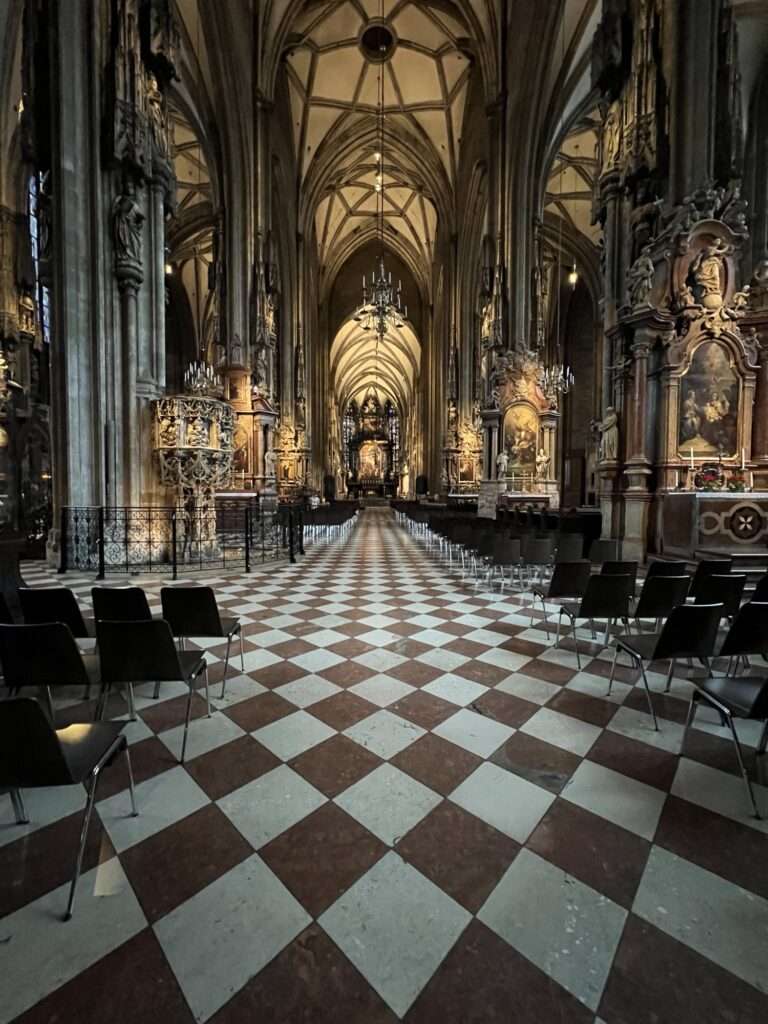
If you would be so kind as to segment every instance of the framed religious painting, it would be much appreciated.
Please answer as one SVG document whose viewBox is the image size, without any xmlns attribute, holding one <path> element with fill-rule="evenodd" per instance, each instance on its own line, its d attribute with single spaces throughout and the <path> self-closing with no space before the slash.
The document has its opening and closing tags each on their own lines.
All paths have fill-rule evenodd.
<svg viewBox="0 0 768 1024">
<path fill-rule="evenodd" d="M 681 377 L 680 408 L 678 430 L 678 450 L 681 458 L 732 458 L 738 455 L 738 422 L 740 398 L 740 381 L 727 348 L 715 341 L 706 341 L 695 349 L 688 371 Z"/>
<path fill-rule="evenodd" d="M 511 406 L 507 411 L 504 421 L 504 446 L 509 456 L 510 462 L 510 468 L 526 471 L 535 471 L 537 446 L 539 431 L 539 416 L 535 409 L 527 403 L 519 403 Z"/>
</svg>

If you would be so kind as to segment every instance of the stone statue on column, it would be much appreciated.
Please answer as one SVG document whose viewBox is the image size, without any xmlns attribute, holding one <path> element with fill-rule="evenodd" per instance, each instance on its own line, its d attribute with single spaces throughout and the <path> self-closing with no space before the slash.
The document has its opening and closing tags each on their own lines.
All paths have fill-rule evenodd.
<svg viewBox="0 0 768 1024">
<path fill-rule="evenodd" d="M 137 200 L 136 187 L 131 175 L 126 175 L 122 193 L 115 198 L 113 205 L 113 237 L 116 265 L 119 271 L 122 266 L 141 268 L 142 231 L 145 218 Z"/>
<path fill-rule="evenodd" d="M 654 284 L 655 268 L 650 255 L 650 247 L 646 246 L 627 272 L 627 282 L 630 304 L 633 310 L 650 305 L 649 296 Z"/>
<path fill-rule="evenodd" d="M 613 462 L 618 461 L 619 454 L 619 437 L 618 414 L 614 406 L 608 406 L 605 415 L 599 427 L 601 437 L 599 451 L 599 458 L 601 462 Z"/>
</svg>

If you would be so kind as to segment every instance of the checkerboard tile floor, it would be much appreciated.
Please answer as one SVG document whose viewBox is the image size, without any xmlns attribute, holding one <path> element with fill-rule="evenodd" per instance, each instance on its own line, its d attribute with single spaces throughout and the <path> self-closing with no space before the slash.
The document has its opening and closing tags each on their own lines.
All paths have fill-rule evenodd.
<svg viewBox="0 0 768 1024">
<path fill-rule="evenodd" d="M 689 683 L 686 669 L 663 697 L 664 665 L 650 675 L 662 731 L 654 734 L 635 674 L 625 667 L 608 697 L 609 654 L 584 633 L 581 672 L 570 644 L 555 650 L 524 596 L 486 592 L 450 573 L 385 510 L 368 509 L 356 528 L 338 541 L 312 547 L 300 565 L 211 580 L 223 609 L 241 616 L 245 637 L 245 674 L 236 662 L 211 719 L 197 701 L 186 766 L 174 761 L 185 701 L 180 687 L 138 688 L 139 720 L 128 727 L 141 815 L 129 818 L 124 765 L 104 773 L 73 921 L 60 923 L 85 794 L 75 790 L 28 791 L 29 827 L 14 826 L 9 797 L 0 796 L 0 1022 L 193 1022 L 463 1022 L 747 1023 L 768 1021 L 768 824 L 749 818 L 729 743 L 716 721 L 702 712 L 679 751 Z M 93 708 L 71 693 L 56 702 L 60 723 L 80 720 Z M 23 571 L 31 586 L 62 581 L 29 564 Z M 66 577 L 87 610 L 92 580 Z M 224 649 L 209 651 L 214 680 L 222 674 Z M 141 581 L 158 611 L 160 580 Z M 757 734 L 742 733 L 754 772 Z M 128 711 L 119 694 L 109 708 L 117 718 Z M 768 819 L 768 789 L 757 788 Z"/>
</svg>

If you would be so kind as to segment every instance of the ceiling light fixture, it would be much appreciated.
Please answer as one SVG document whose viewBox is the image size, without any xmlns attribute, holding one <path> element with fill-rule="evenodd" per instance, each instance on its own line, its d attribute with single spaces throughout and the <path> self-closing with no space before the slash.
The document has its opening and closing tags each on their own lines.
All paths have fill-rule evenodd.
<svg viewBox="0 0 768 1024">
<path fill-rule="evenodd" d="M 378 346 L 390 329 L 402 329 L 407 318 L 407 306 L 402 303 L 402 286 L 400 281 L 393 285 L 391 272 L 387 273 L 384 260 L 385 252 L 385 142 L 384 65 L 392 42 L 389 34 L 390 46 L 386 42 L 388 34 L 382 27 L 381 33 L 378 91 L 377 127 L 379 144 L 374 156 L 376 167 L 374 178 L 374 189 L 377 196 L 377 224 L 380 252 L 375 270 L 371 273 L 370 284 L 363 274 L 362 302 L 353 319 L 362 324 L 362 330 L 376 334 L 376 358 L 378 364 Z M 382 1 L 381 8 L 381 21 L 384 21 Z"/>
</svg>

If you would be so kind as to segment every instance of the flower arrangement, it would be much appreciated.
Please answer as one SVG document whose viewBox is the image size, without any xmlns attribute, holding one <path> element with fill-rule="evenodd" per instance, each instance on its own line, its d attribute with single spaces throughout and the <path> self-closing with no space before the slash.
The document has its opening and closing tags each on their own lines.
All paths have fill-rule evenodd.
<svg viewBox="0 0 768 1024">
<path fill-rule="evenodd" d="M 746 476 L 744 470 L 740 469 L 734 469 L 731 473 L 727 482 L 726 489 L 731 492 L 742 492 L 749 490 Z"/>
<path fill-rule="evenodd" d="M 723 477 L 717 467 L 705 466 L 701 470 L 697 475 L 696 482 L 697 489 L 704 491 L 714 491 L 722 489 L 723 483 Z"/>
</svg>

